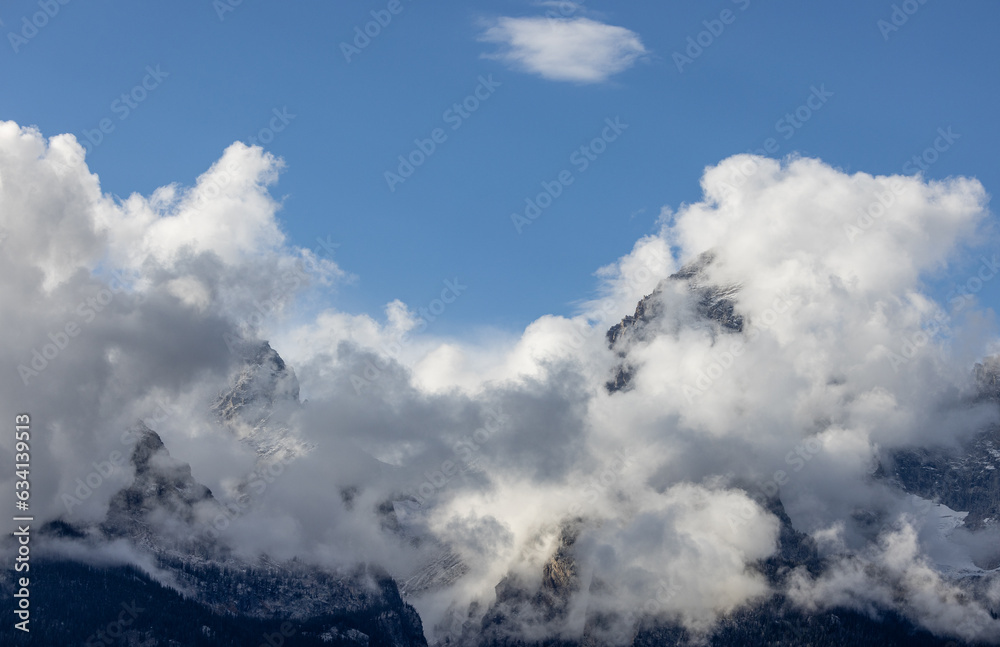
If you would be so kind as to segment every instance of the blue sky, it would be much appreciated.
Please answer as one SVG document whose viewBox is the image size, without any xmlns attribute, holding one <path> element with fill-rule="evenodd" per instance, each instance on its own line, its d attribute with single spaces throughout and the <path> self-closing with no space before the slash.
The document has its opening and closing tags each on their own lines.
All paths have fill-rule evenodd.
<svg viewBox="0 0 1000 647">
<path fill-rule="evenodd" d="M 343 46 L 391 3 L 264 2 L 247 0 L 222 12 L 218 3 L 53 2 L 42 28 L 24 28 L 46 3 L 15 0 L 0 8 L 0 118 L 38 126 L 46 136 L 69 131 L 85 142 L 105 118 L 112 127 L 86 157 L 106 191 L 122 196 L 176 182 L 191 184 L 236 139 L 248 142 L 274 123 L 283 130 L 259 139 L 288 165 L 273 192 L 285 201 L 281 217 L 291 243 L 316 248 L 318 239 L 335 241 L 334 259 L 358 280 L 331 293 L 330 301 L 339 310 L 377 314 L 393 298 L 418 308 L 439 295 L 444 280 L 457 278 L 469 288 L 434 328 L 448 335 L 484 325 L 514 332 L 545 313 L 568 314 L 595 290 L 594 270 L 628 252 L 637 238 L 655 231 L 661 207 L 697 201 L 703 167 L 774 140 L 774 156 L 798 152 L 851 172 L 908 173 L 907 161 L 934 145 L 940 129 L 957 135 L 923 172 L 928 179 L 964 175 L 977 177 L 992 195 L 1000 184 L 998 104 L 1000 4 L 988 2 L 798 2 L 612 3 L 453 2 L 401 0 L 387 24 L 348 60 Z M 568 22 L 586 20 L 611 41 L 610 63 L 591 47 L 590 75 L 551 58 L 512 60 L 511 42 L 531 38 L 530 23 L 512 21 L 563 11 Z M 510 217 L 567 169 L 574 179 L 538 218 L 518 233 Z M 410 177 L 391 188 L 385 177 L 438 128 L 440 143 Z M 608 118 L 628 126 L 583 170 L 573 152 L 605 132 Z M 939 297 L 978 266 L 971 255 L 935 286 Z M 149 91 L 129 109 L 118 99 L 146 80 Z M 452 108 L 478 89 L 483 100 L 463 117 Z M 1000 282 L 988 282 L 981 295 L 985 304 L 1000 304 Z M 811 102 L 806 121 L 781 120 Z M 698 37 L 708 46 L 687 50 Z"/>
</svg>

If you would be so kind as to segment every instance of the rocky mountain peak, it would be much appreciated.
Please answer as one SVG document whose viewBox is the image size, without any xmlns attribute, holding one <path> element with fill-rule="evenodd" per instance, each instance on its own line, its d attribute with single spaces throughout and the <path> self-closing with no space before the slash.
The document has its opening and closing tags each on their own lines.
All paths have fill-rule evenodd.
<svg viewBox="0 0 1000 647">
<path fill-rule="evenodd" d="M 151 458 L 160 451 L 167 451 L 160 436 L 141 421 L 138 421 L 134 427 L 129 432 L 132 437 L 137 439 L 130 458 L 130 462 L 136 469 L 137 474 L 148 472 Z"/>
<path fill-rule="evenodd" d="M 616 369 L 614 377 L 604 385 L 610 393 L 627 389 L 636 369 L 627 361 L 625 345 L 631 340 L 644 340 L 647 336 L 647 327 L 662 314 L 662 294 L 669 282 L 684 282 L 696 300 L 696 311 L 707 320 L 715 322 L 725 332 L 742 332 L 744 327 L 744 317 L 736 312 L 735 296 L 741 290 L 739 285 L 718 286 L 710 283 L 707 270 L 716 260 L 715 253 L 708 250 L 673 274 L 662 280 L 653 291 L 638 302 L 634 314 L 626 316 L 607 331 L 606 336 L 610 348 L 618 351 L 623 360 Z"/>
<path fill-rule="evenodd" d="M 105 534 L 112 536 L 128 536 L 138 539 L 148 539 L 155 525 L 154 517 L 165 514 L 172 519 L 191 524 L 195 519 L 195 507 L 202 502 L 216 503 L 210 489 L 195 480 L 188 464 L 171 456 L 158 434 L 140 421 L 130 430 L 136 442 L 130 457 L 130 464 L 134 467 L 135 475 L 131 485 L 119 491 L 111 500 L 107 517 L 101 527 Z"/>
<path fill-rule="evenodd" d="M 266 341 L 258 343 L 247 343 L 239 349 L 244 362 L 232 388 L 222 393 L 213 407 L 224 420 L 231 420 L 238 416 L 251 424 L 267 418 L 276 404 L 283 402 L 299 404 L 299 384 L 293 369 L 287 366 L 278 353 Z"/>
<path fill-rule="evenodd" d="M 975 364 L 974 374 L 980 393 L 980 397 L 1000 403 L 1000 355 L 996 355 L 985 358 L 983 362 Z"/>
<path fill-rule="evenodd" d="M 297 408 L 301 406 L 298 380 L 293 370 L 268 343 L 264 342 L 245 342 L 233 348 L 242 356 L 243 364 L 233 381 L 232 387 L 221 393 L 212 408 L 219 419 L 234 435 L 254 449 L 263 465 L 280 460 L 285 461 L 309 451 L 310 447 L 300 441 L 283 422 Z"/>
</svg>

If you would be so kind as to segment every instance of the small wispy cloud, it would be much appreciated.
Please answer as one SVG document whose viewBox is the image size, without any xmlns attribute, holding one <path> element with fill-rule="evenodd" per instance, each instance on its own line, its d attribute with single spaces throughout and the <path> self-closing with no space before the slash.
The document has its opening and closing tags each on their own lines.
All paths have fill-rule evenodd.
<svg viewBox="0 0 1000 647">
<path fill-rule="evenodd" d="M 536 17 L 521 18 L 501 17 L 492 21 L 480 37 L 480 41 L 500 44 L 500 51 L 483 56 L 503 61 L 514 67 L 550 80 L 586 83 L 599 83 L 629 68 L 646 50 L 638 34 L 626 28 L 607 24 L 583 17 L 568 18 Z"/>
</svg>

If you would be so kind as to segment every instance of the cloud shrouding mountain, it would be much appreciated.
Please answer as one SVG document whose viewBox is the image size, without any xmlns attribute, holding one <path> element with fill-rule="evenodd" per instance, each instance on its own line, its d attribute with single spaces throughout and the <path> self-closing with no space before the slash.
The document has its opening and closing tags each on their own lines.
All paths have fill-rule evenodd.
<svg viewBox="0 0 1000 647">
<path fill-rule="evenodd" d="M 781 522 L 763 503 L 776 491 L 795 529 L 815 537 L 830 567 L 819 576 L 800 570 L 786 580 L 787 595 L 806 610 L 836 603 L 862 609 L 893 608 L 939 634 L 994 640 L 1000 629 L 986 607 L 1000 603 L 1000 585 L 970 599 L 946 573 L 975 569 L 969 546 L 997 540 L 996 526 L 963 543 L 939 531 L 936 520 L 913 511 L 912 499 L 874 474 L 892 450 L 931 444 L 955 444 L 997 420 L 997 409 L 971 403 L 971 367 L 994 343 L 970 297 L 939 305 L 928 297 L 921 281 L 957 259 L 985 222 L 987 195 L 975 180 L 848 175 L 811 158 L 779 161 L 738 155 L 705 170 L 702 201 L 664 212 L 660 231 L 637 242 L 631 253 L 599 271 L 599 294 L 574 317 L 542 316 L 514 340 L 477 345 L 422 335 L 418 316 L 402 302 L 387 304 L 385 320 L 328 309 L 307 320 L 297 306 L 348 275 L 332 261 L 286 242 L 269 189 L 282 163 L 259 149 L 234 143 L 192 188 L 173 186 L 119 201 L 103 194 L 71 135 L 46 139 L 36 130 L 0 123 L 0 214 L 4 312 L 2 392 L 6 411 L 30 411 L 37 425 L 32 488 L 37 517 L 98 521 L 130 473 L 117 472 L 70 511 L 62 498 L 113 451 L 124 451 L 122 433 L 137 418 L 149 419 L 174 457 L 191 465 L 193 476 L 224 501 L 255 466 L 255 453 L 218 422 L 210 407 L 240 367 L 231 339 L 266 338 L 296 372 L 306 403 L 282 410 L 281 425 L 307 452 L 291 461 L 248 510 L 220 534 L 240 551 L 333 566 L 372 560 L 403 582 L 446 548 L 465 564 L 465 573 L 451 584 L 418 592 L 412 600 L 432 634 L 437 622 L 477 601 L 489 606 L 498 582 L 509 575 L 536 582 L 568 523 L 578 529 L 573 555 L 582 585 L 571 597 L 569 619 L 524 621 L 527 635 L 572 635 L 583 610 L 626 613 L 639 607 L 703 630 L 721 613 L 762 597 L 774 588 L 757 566 L 776 551 Z M 731 288 L 743 330 L 725 329 L 703 315 L 688 282 L 666 281 L 654 297 L 658 317 L 612 350 L 604 333 L 666 277 L 710 250 L 698 281 Z M 611 393 L 604 387 L 624 358 L 633 369 L 628 389 Z M 891 206 L 859 228 L 859 215 L 891 193 Z M 0 461 L 12 462 L 11 438 L 0 440 Z"/>
</svg>

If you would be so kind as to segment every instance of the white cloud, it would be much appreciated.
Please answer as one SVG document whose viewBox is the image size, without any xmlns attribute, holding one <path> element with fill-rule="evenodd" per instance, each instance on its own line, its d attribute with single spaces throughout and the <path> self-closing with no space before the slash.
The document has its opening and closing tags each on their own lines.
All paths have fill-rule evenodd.
<svg viewBox="0 0 1000 647">
<path fill-rule="evenodd" d="M 774 161 L 738 155 L 704 171 L 704 199 L 680 207 L 658 234 L 641 239 L 627 256 L 599 270 L 599 298 L 583 304 L 578 317 L 541 316 L 518 336 L 474 344 L 422 334 L 412 311 L 394 301 L 380 318 L 326 310 L 283 328 L 272 340 L 299 377 L 310 403 L 280 421 L 316 450 L 290 466 L 229 535 L 243 551 L 296 556 L 310 564 L 373 562 L 404 578 L 443 542 L 466 558 L 470 572 L 451 586 L 412 598 L 430 630 L 446 611 L 492 602 L 498 580 L 512 572 L 535 574 L 551 554 L 562 523 L 582 518 L 575 558 L 586 590 L 592 610 L 647 607 L 702 629 L 718 614 L 768 593 L 771 585 L 755 568 L 774 548 L 777 518 L 750 498 L 782 469 L 781 500 L 796 529 L 817 535 L 838 560 L 827 573 L 795 579 L 791 598 L 808 609 L 830 600 L 862 608 L 890 606 L 937 632 L 962 621 L 966 636 L 996 636 L 997 626 L 973 592 L 936 574 L 920 534 L 891 532 L 876 546 L 856 519 L 859 508 L 897 519 L 906 499 L 872 474 L 873 462 L 887 449 L 955 439 L 992 420 L 960 399 L 970 379 L 967 358 L 949 347 L 944 335 L 928 335 L 897 373 L 886 356 L 920 331 L 938 307 L 924 294 L 924 279 L 948 262 L 988 216 L 986 193 L 976 181 L 847 175 L 817 160 Z M 304 256 L 285 242 L 270 189 L 281 163 L 258 149 L 234 144 L 192 189 L 171 186 L 121 202 L 104 195 L 72 136 L 54 136 L 0 122 L 0 231 L 7 232 L 0 260 L 0 300 L 17 306 L 0 310 L 0 405 L 39 414 L 32 510 L 46 520 L 65 512 L 58 497 L 121 445 L 120 432 L 159 398 L 176 412 L 158 426 L 170 450 L 221 497 L 249 460 L 207 411 L 235 364 L 221 335 L 238 330 L 252 312 L 269 325 L 302 288 L 293 269 Z M 697 300 L 685 286 L 664 290 L 649 335 L 623 348 L 636 368 L 632 391 L 610 395 L 603 386 L 621 360 L 603 333 L 666 275 L 709 247 L 717 254 L 705 281 L 743 286 L 733 299 L 749 324 L 743 333 L 719 331 L 697 311 Z M 429 539 L 420 546 L 385 529 L 379 506 L 405 492 L 421 492 L 428 502 L 407 521 L 409 531 Z M 80 331 L 26 386 L 16 370 L 69 324 Z M 844 228 L 893 181 L 901 185 L 895 204 L 856 237 Z M 980 329 L 962 330 L 956 316 L 952 334 L 983 350 L 991 341 Z M 118 481 L 88 499 L 88 518 L 99 518 Z M 101 270 L 121 267 L 135 276 L 134 286 L 111 285 Z M 886 569 L 892 580 L 883 587 L 868 582 L 867 564 Z M 13 436 L 0 435 L 0 463 L 13 463 Z M 495 405 L 504 413 L 499 428 L 481 434 Z M 339 491 L 356 487 L 355 505 L 347 508 Z M 440 473 L 448 460 L 463 468 L 448 480 Z M 0 475 L 0 490 L 13 490 L 9 473 Z M 696 399 L 685 397 L 685 386 L 701 384 Z M 737 357 L 724 358 L 734 342 L 742 344 Z M 107 297 L 99 310 L 86 304 Z"/>
<path fill-rule="evenodd" d="M 171 264 L 184 254 L 213 253 L 225 263 L 234 264 L 280 248 L 285 240 L 275 217 L 280 205 L 271 197 L 267 187 L 276 181 L 284 162 L 258 148 L 235 143 L 226 149 L 221 159 L 197 179 L 196 185 L 187 191 L 179 191 L 174 185 L 159 189 L 149 201 L 136 194 L 127 199 L 122 210 L 108 212 L 121 221 L 102 223 L 112 235 L 112 251 L 124 265 L 136 266 L 151 258 L 161 263 Z"/>
<path fill-rule="evenodd" d="M 480 40 L 501 45 L 500 51 L 486 56 L 504 61 L 516 68 L 553 80 L 586 83 L 599 83 L 631 67 L 637 58 L 645 54 L 646 50 L 637 34 L 625 28 L 606 24 L 582 17 L 568 19 L 541 17 L 520 18 L 502 17 L 495 20 L 481 36 Z"/>
<path fill-rule="evenodd" d="M 949 581 L 931 567 L 918 544 L 916 530 L 904 520 L 900 529 L 884 534 L 878 544 L 857 555 L 837 560 L 817 579 L 810 578 L 804 569 L 797 569 L 790 579 L 789 596 L 797 604 L 811 612 L 821 609 L 846 607 L 869 613 L 898 605 L 904 613 L 938 635 L 996 644 L 997 638 L 997 622 L 985 608 L 970 599 L 966 591 L 954 582 Z"/>
</svg>

